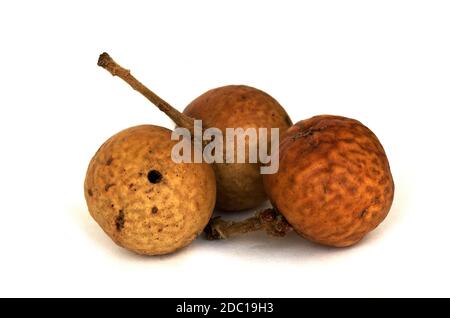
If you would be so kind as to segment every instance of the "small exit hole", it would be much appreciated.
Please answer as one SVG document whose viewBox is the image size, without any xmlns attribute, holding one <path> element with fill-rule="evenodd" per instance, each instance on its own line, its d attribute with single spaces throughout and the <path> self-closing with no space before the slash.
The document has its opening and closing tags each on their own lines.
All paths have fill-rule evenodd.
<svg viewBox="0 0 450 318">
<path fill-rule="evenodd" d="M 162 175 L 159 171 L 155 170 L 151 170 L 148 174 L 147 176 L 150 183 L 154 184 L 159 183 L 162 179 Z"/>
</svg>

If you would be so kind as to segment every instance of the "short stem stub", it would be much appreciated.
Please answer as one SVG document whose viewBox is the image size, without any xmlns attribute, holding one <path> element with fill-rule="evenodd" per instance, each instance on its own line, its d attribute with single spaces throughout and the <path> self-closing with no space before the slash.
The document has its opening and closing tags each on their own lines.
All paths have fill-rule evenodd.
<svg viewBox="0 0 450 318">
<path fill-rule="evenodd" d="M 274 209 L 267 209 L 257 213 L 254 216 L 242 221 L 237 222 L 233 221 L 225 221 L 220 217 L 212 218 L 204 231 L 207 239 L 210 240 L 217 240 L 226 239 L 232 236 L 263 230 L 265 230 L 268 235 L 279 237 L 285 237 L 293 228 L 281 214 Z"/>
<path fill-rule="evenodd" d="M 126 69 L 121 66 L 112 59 L 107 52 L 100 54 L 97 65 L 109 71 L 113 76 L 117 76 L 126 82 L 134 89 L 140 93 L 161 110 L 179 126 L 186 128 L 193 134 L 194 128 L 194 120 L 180 112 L 165 101 L 135 78 L 128 69 Z"/>
</svg>

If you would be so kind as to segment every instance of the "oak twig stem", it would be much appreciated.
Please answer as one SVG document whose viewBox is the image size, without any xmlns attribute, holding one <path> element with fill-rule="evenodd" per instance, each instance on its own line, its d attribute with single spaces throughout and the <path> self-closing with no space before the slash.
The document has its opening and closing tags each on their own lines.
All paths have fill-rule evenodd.
<svg viewBox="0 0 450 318">
<path fill-rule="evenodd" d="M 281 214 L 274 209 L 267 209 L 263 211 L 256 213 L 255 216 L 249 218 L 243 221 L 236 222 L 232 221 L 226 221 L 218 217 L 211 219 L 204 231 L 208 240 L 217 240 L 224 239 L 241 234 L 263 230 L 268 234 L 272 236 L 282 237 L 287 235 L 292 229 L 291 225 L 287 221 Z"/>
<path fill-rule="evenodd" d="M 175 122 L 178 126 L 186 128 L 193 134 L 194 128 L 194 119 L 191 118 L 183 114 L 176 109 L 144 85 L 133 76 L 129 70 L 122 67 L 111 58 L 107 52 L 100 54 L 97 65 L 109 71 L 113 76 L 117 76 L 126 82 L 134 89 L 144 96 Z"/>
</svg>

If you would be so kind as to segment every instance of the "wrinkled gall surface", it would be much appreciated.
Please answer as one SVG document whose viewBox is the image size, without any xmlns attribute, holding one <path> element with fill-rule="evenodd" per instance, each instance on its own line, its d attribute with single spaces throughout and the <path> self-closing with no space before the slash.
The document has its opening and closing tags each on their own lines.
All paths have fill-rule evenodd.
<svg viewBox="0 0 450 318">
<path fill-rule="evenodd" d="M 226 128 L 267 128 L 269 135 L 271 128 L 279 128 L 280 137 L 293 124 L 284 109 L 276 100 L 266 93 L 258 89 L 242 85 L 230 85 L 213 89 L 203 94 L 190 103 L 186 108 L 183 113 L 193 118 L 203 120 L 203 127 L 207 128 L 212 127 L 220 129 L 225 134 Z M 224 211 L 238 211 L 256 207 L 267 199 L 264 189 L 259 163 L 219 163 L 213 165 L 217 180 L 217 208 Z M 246 149 L 249 149 L 247 140 Z"/>
<path fill-rule="evenodd" d="M 204 228 L 210 219 L 215 203 L 215 193 L 216 189 L 214 173 L 211 167 L 206 164 L 175 164 L 171 159 L 172 148 L 176 141 L 171 141 L 171 130 L 156 126 L 144 125 L 127 129 L 115 135 L 103 144 L 90 162 L 85 181 L 85 195 L 90 214 L 107 234 L 119 245 L 140 254 L 156 255 L 170 253 L 190 243 Z"/>
<path fill-rule="evenodd" d="M 289 129 L 280 145 L 280 168 L 277 174 L 264 176 L 265 187 L 272 203 L 279 210 L 298 233 L 308 239 L 326 245 L 341 247 L 353 245 L 359 241 L 369 232 L 377 227 L 386 217 L 392 204 L 394 195 L 394 185 L 387 157 L 381 144 L 373 132 L 358 121 L 343 117 L 323 115 L 299 122 Z"/>
</svg>

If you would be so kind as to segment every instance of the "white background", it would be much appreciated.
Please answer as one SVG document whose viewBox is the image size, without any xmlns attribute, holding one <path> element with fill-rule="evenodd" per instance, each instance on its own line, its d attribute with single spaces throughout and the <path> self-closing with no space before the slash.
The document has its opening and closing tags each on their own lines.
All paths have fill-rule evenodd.
<svg viewBox="0 0 450 318">
<path fill-rule="evenodd" d="M 0 5 L 0 127 L 1 131 L 0 180 L 0 296 L 191 296 L 231 297 L 370 296 L 449 296 L 450 239 L 448 110 L 450 106 L 450 2 L 444 1 L 228 1 L 2 1 Z M 179 109 L 208 89 L 227 84 L 248 84 L 267 91 L 285 107 L 295 122 L 324 112 L 358 118 L 378 135 L 388 154 L 396 184 L 395 203 L 386 221 L 356 247 L 344 249 L 325 248 L 307 242 L 294 234 L 284 239 L 272 239 L 258 234 L 220 242 L 208 242 L 201 238 L 178 253 L 163 257 L 140 257 L 115 246 L 88 214 L 83 195 L 83 181 L 88 162 L 102 142 L 115 133 L 130 126 L 151 123 L 173 128 L 172 122 L 124 83 L 96 66 L 98 54 L 106 50 L 124 66 L 131 68 L 136 76 Z"/>
</svg>

